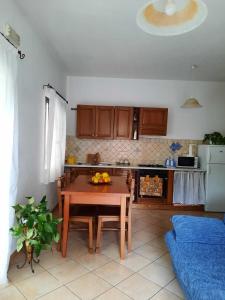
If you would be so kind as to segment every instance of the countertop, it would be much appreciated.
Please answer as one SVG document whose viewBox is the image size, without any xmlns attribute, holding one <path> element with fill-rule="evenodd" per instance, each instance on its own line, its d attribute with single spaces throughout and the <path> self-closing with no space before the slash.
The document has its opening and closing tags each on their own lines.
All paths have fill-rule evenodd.
<svg viewBox="0 0 225 300">
<path fill-rule="evenodd" d="M 155 167 L 141 167 L 137 165 L 130 165 L 120 164 L 122 165 L 116 164 L 100 164 L 96 165 L 83 163 L 81 164 L 73 164 L 75 165 L 67 164 L 63 165 L 68 168 L 76 167 L 77 168 L 102 168 L 107 169 L 105 168 L 114 169 L 114 168 L 121 169 L 128 169 L 139 170 L 143 169 L 162 170 L 167 170 L 180 171 L 199 172 L 205 172 L 205 170 L 199 168 L 195 169 L 189 168 L 173 168 L 167 167 L 169 168 L 163 167 L 165 168 Z"/>
</svg>

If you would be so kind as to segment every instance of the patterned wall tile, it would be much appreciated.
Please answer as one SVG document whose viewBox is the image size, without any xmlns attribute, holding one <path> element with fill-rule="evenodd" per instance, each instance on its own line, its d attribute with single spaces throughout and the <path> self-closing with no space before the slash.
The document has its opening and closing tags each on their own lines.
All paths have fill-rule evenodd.
<svg viewBox="0 0 225 300">
<path fill-rule="evenodd" d="M 78 162 L 85 162 L 88 153 L 93 153 L 100 152 L 101 160 L 104 161 L 113 163 L 122 159 L 129 159 L 130 163 L 134 164 L 141 163 L 154 163 L 163 164 L 166 158 L 172 156 L 169 147 L 171 143 L 175 142 L 179 142 L 183 147 L 176 153 L 176 156 L 188 153 L 189 144 L 199 144 L 202 142 L 199 140 L 176 140 L 161 138 L 141 138 L 137 141 L 103 140 L 88 140 L 78 139 L 73 136 L 67 136 L 66 151 L 66 157 L 69 155 L 75 155 Z"/>
</svg>

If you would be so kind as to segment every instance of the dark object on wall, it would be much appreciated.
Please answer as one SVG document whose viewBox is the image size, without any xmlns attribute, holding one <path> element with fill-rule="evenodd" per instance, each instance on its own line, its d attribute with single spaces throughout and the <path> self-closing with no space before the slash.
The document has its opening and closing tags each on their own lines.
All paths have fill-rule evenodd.
<svg viewBox="0 0 225 300">
<path fill-rule="evenodd" d="M 221 133 L 217 132 L 214 132 L 210 134 L 205 134 L 204 137 L 203 142 L 204 144 L 221 145 L 225 145 L 225 138 Z"/>
<path fill-rule="evenodd" d="M 0 33 L 13 47 L 17 49 L 17 47 L 11 42 L 9 40 L 1 31 Z M 18 54 L 20 59 L 24 59 L 25 58 L 25 54 L 20 51 L 22 50 L 18 50 Z"/>
</svg>

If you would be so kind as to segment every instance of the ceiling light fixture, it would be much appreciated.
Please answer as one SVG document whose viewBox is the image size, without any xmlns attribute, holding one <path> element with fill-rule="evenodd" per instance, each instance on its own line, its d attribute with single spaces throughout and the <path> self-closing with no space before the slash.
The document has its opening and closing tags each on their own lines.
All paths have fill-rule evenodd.
<svg viewBox="0 0 225 300">
<path fill-rule="evenodd" d="M 196 98 L 191 98 L 187 99 L 181 107 L 182 108 L 201 108 L 202 106 L 198 101 Z"/>
<path fill-rule="evenodd" d="M 151 0 L 146 4 L 138 11 L 136 20 L 137 24 L 141 29 L 147 33 L 154 35 L 165 36 L 173 36 L 183 34 L 192 31 L 203 23 L 207 17 L 208 11 L 206 4 L 201 0 Z"/>
<path fill-rule="evenodd" d="M 165 14 L 169 16 L 172 16 L 176 11 L 176 5 L 174 1 L 172 0 L 167 0 L 167 2 L 165 6 Z"/>
<path fill-rule="evenodd" d="M 199 102 L 195 97 L 191 97 L 187 99 L 186 99 L 184 103 L 181 107 L 182 108 L 201 108 L 202 106 Z M 190 75 L 190 81 L 193 81 L 193 70 L 196 70 L 198 67 L 199 66 L 195 64 L 191 66 Z"/>
</svg>

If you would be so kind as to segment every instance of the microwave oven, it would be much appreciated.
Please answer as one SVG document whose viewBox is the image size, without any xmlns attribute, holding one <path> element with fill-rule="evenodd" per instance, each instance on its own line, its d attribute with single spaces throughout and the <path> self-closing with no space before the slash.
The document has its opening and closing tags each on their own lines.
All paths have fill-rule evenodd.
<svg viewBox="0 0 225 300">
<path fill-rule="evenodd" d="M 198 157 L 190 156 L 178 156 L 177 165 L 178 168 L 198 168 Z"/>
</svg>

